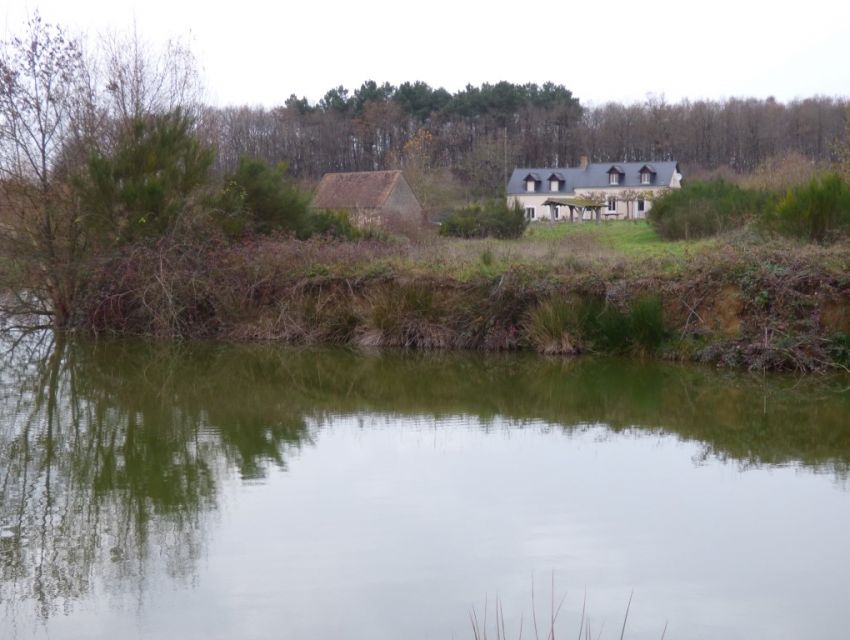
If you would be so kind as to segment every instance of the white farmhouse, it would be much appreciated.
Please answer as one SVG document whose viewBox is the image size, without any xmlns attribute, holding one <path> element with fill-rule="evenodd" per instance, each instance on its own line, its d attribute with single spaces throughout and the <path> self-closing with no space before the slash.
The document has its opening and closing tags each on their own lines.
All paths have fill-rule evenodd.
<svg viewBox="0 0 850 640">
<path fill-rule="evenodd" d="M 682 176 L 676 161 L 650 162 L 590 163 L 583 155 L 580 166 L 569 168 L 516 168 L 507 185 L 508 206 L 518 202 L 524 210 L 528 220 L 582 221 L 595 218 L 618 219 L 643 219 L 651 207 L 653 198 L 668 189 L 680 188 Z"/>
</svg>

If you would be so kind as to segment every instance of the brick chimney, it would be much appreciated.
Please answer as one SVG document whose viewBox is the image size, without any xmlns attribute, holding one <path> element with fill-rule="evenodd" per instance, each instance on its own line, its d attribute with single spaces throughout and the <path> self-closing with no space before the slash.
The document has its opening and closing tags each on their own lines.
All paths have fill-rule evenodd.
<svg viewBox="0 0 850 640">
<path fill-rule="evenodd" d="M 580 157 L 580 161 L 579 168 L 583 170 L 587 169 L 588 163 L 589 160 L 587 155 L 581 155 Z"/>
</svg>

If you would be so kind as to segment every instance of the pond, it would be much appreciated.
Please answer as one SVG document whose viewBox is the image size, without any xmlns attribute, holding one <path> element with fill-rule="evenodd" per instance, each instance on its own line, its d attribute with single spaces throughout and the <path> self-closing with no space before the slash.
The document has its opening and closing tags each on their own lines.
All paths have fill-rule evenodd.
<svg viewBox="0 0 850 640">
<path fill-rule="evenodd" d="M 235 638 L 474 639 L 471 618 L 494 639 L 497 614 L 509 638 L 547 636 L 554 607 L 558 636 L 619 638 L 625 621 L 625 638 L 846 638 L 850 620 L 850 378 L 768 377 L 633 360 L 547 359 L 529 354 L 406 354 L 129 341 L 53 343 L 42 335 L 6 352 L 0 368 L 0 638 Z"/>
</svg>

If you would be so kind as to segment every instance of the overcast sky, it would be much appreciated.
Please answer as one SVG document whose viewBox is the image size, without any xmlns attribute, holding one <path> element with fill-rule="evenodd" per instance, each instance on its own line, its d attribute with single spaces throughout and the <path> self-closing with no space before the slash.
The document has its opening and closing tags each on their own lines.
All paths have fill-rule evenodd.
<svg viewBox="0 0 850 640">
<path fill-rule="evenodd" d="M 850 96 L 850 4 L 847 0 L 767 1 L 735 0 L 656 2 L 641 0 L 590 2 L 471 2 L 440 0 L 412 3 L 371 0 L 275 2 L 241 0 L 234 2 L 163 0 L 5 0 L 0 21 L 6 35 L 19 31 L 27 14 L 39 9 L 44 19 L 93 36 L 110 29 L 129 29 L 135 20 L 139 34 L 155 44 L 173 36 L 189 40 L 202 68 L 209 103 L 279 105 L 292 93 L 317 101 L 327 89 L 341 84 L 353 90 L 367 79 L 396 84 L 419 79 L 454 92 L 466 85 L 505 80 L 518 83 L 551 81 L 567 86 L 585 104 L 641 101 L 649 94 L 662 94 L 670 101 L 737 96 L 775 97 L 783 101 L 816 94 Z"/>
</svg>

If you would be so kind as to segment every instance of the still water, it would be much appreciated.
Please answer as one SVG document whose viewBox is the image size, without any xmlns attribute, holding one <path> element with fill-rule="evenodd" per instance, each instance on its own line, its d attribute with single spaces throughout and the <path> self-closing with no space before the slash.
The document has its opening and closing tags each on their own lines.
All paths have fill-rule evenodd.
<svg viewBox="0 0 850 640">
<path fill-rule="evenodd" d="M 552 605 L 564 600 L 555 626 L 560 636 L 573 636 L 589 621 L 592 637 L 619 638 L 630 596 L 625 638 L 683 638 L 847 638 L 850 621 L 850 379 L 769 377 L 625 360 L 550 360 L 531 355 L 380 354 L 211 345 L 164 345 L 139 342 L 73 343 L 57 348 L 45 337 L 5 353 L 0 368 L 0 638 L 241 638 L 472 639 L 471 611 L 494 638 L 495 603 L 500 603 L 508 638 L 534 638 L 534 610 L 541 639 L 547 635 Z"/>
</svg>

